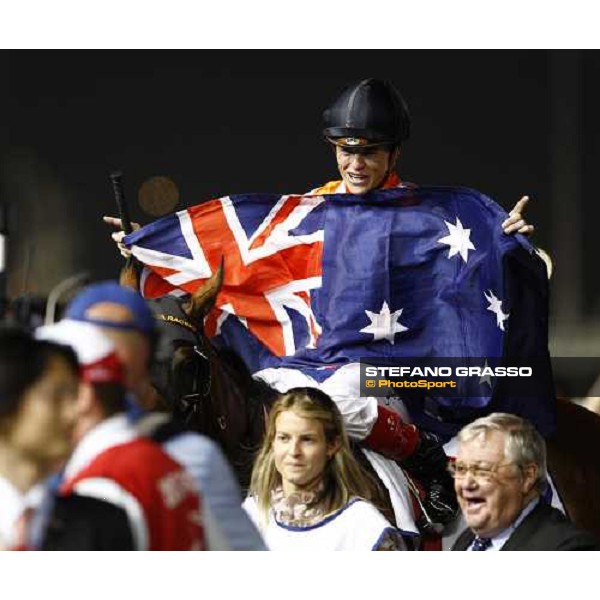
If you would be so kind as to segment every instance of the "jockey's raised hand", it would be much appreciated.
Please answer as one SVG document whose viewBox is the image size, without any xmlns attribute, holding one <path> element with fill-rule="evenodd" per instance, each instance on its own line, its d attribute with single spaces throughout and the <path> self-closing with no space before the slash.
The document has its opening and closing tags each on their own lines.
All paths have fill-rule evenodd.
<svg viewBox="0 0 600 600">
<path fill-rule="evenodd" d="M 532 225 L 527 223 L 523 216 L 523 212 L 527 204 L 530 200 L 528 196 L 523 196 L 515 205 L 509 213 L 509 217 L 502 223 L 502 226 L 504 233 L 509 234 L 520 233 L 526 235 L 531 235 L 534 231 L 535 227 Z"/>
<path fill-rule="evenodd" d="M 122 223 L 120 218 L 109 216 L 103 216 L 103 221 L 108 224 L 120 230 L 111 234 L 111 236 L 117 246 L 119 251 L 124 258 L 128 258 L 131 256 L 131 252 L 126 247 L 123 242 L 123 239 L 126 235 L 122 228 Z M 139 223 L 133 222 L 131 224 L 134 231 L 140 229 L 141 225 Z"/>
</svg>

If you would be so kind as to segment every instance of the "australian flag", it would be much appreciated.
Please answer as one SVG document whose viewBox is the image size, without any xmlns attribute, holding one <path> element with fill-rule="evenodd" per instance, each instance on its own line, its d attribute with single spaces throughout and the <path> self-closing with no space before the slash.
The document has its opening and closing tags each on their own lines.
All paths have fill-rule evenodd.
<svg viewBox="0 0 600 600">
<path fill-rule="evenodd" d="M 517 413 L 533 421 L 545 435 L 554 429 L 554 395 L 547 344 L 548 308 L 546 267 L 524 236 L 503 234 L 501 225 L 507 213 L 488 197 L 467 188 L 425 186 L 379 190 L 363 196 L 344 194 L 313 196 L 236 195 L 215 199 L 158 220 L 125 238 L 134 255 L 147 267 L 141 290 L 146 297 L 194 292 L 225 261 L 224 283 L 204 327 L 216 342 L 235 348 L 253 373 L 266 368 L 298 368 L 321 382 L 344 364 L 366 361 L 453 357 L 501 361 L 503 357 L 534 359 L 545 371 L 533 394 L 526 398 L 511 393 L 510 386 L 478 381 L 479 390 L 449 398 L 430 395 L 405 400 L 416 423 L 445 436 L 453 435 L 462 424 L 494 410 Z"/>
</svg>

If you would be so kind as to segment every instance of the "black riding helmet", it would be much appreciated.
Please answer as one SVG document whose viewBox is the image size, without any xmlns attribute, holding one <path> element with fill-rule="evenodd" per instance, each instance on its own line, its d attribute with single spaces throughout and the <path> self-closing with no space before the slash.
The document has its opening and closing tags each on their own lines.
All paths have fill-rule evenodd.
<svg viewBox="0 0 600 600">
<path fill-rule="evenodd" d="M 397 146 L 409 137 L 410 129 L 410 118 L 406 102 L 390 82 L 374 79 L 366 79 L 345 89 L 333 104 L 323 113 L 324 127 L 323 134 L 327 140 L 336 145 L 348 148 L 367 147 L 386 145 Z"/>
</svg>

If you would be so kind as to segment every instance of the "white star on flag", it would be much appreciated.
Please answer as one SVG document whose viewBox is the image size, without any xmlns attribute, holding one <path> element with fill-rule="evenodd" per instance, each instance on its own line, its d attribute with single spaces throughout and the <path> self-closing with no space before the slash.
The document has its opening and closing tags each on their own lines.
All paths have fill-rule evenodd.
<svg viewBox="0 0 600 600">
<path fill-rule="evenodd" d="M 490 388 L 491 389 L 492 387 L 491 376 L 488 374 L 485 375 L 480 377 L 480 381 L 479 382 L 482 386 L 485 382 Z M 489 367 L 487 357 L 484 365 L 484 369 L 486 369 Z"/>
<path fill-rule="evenodd" d="M 484 292 L 484 295 L 490 304 L 486 309 L 496 314 L 497 326 L 503 331 L 505 331 L 504 325 L 504 321 L 509 318 L 509 313 L 503 313 L 502 308 L 502 301 L 495 296 L 491 290 L 488 291 L 490 295 L 488 297 L 488 293 Z"/>
<path fill-rule="evenodd" d="M 470 235 L 471 229 L 464 229 L 462 224 L 457 216 L 455 226 L 447 221 L 445 223 L 449 231 L 449 235 L 438 240 L 438 243 L 446 244 L 450 247 L 448 257 L 448 259 L 459 253 L 466 264 L 469 250 L 475 250 L 475 247 L 470 239 Z"/>
<path fill-rule="evenodd" d="M 365 309 L 366 314 L 370 319 L 372 323 L 359 331 L 375 335 L 373 341 L 386 339 L 392 344 L 394 344 L 394 338 L 396 333 L 401 333 L 410 329 L 401 324 L 398 320 L 404 309 L 402 308 L 391 313 L 388 304 L 384 301 L 380 312 L 376 313 Z"/>
</svg>

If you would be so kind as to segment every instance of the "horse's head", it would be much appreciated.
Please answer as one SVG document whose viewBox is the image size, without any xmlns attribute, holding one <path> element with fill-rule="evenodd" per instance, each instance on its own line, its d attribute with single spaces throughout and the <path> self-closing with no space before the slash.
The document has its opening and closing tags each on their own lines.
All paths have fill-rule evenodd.
<svg viewBox="0 0 600 600">
<path fill-rule="evenodd" d="M 186 312 L 184 302 L 174 297 L 165 297 L 148 302 L 156 317 L 159 335 L 151 369 L 151 380 L 160 397 L 173 413 L 185 417 L 186 421 L 202 407 L 200 405 L 210 392 L 210 363 L 206 351 L 201 326 L 193 323 Z"/>
<path fill-rule="evenodd" d="M 232 465 L 243 488 L 248 485 L 254 453 L 263 436 L 265 411 L 273 399 L 274 391 L 254 381 L 245 365 L 235 353 L 216 349 L 203 333 L 204 319 L 213 306 L 222 283 L 223 264 L 216 272 L 198 291 L 185 299 L 169 296 L 148 302 L 155 314 L 159 333 L 152 373 L 152 382 L 165 407 L 178 416 L 192 429 L 209 436 L 220 443 Z M 121 283 L 132 287 L 137 286 L 137 278 L 131 273 L 122 273 Z"/>
<path fill-rule="evenodd" d="M 158 335 L 151 371 L 151 379 L 161 404 L 196 428 L 204 428 L 196 422 L 214 418 L 210 411 L 211 393 L 211 347 L 203 332 L 203 319 L 213 306 L 222 282 L 223 265 L 222 264 L 215 274 L 191 296 L 185 299 L 169 296 L 147 301 L 156 318 Z M 139 290 L 139 281 L 134 269 L 130 268 L 121 272 L 121 284 Z"/>
</svg>

